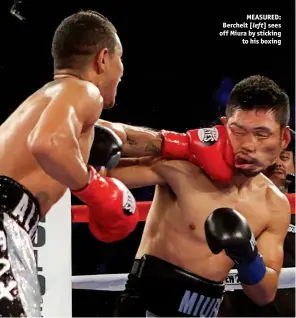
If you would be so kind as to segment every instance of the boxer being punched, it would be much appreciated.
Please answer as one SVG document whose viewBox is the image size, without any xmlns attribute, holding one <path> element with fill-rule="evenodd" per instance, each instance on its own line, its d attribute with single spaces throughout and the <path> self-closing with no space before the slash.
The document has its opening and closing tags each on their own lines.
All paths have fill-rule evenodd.
<svg viewBox="0 0 296 318">
<path fill-rule="evenodd" d="M 0 126 L 0 211 L 1 261 L 3 266 L 0 272 L 0 316 L 19 317 L 25 316 L 40 317 L 40 296 L 33 250 L 31 240 L 34 237 L 38 222 L 63 195 L 67 188 L 90 207 L 90 229 L 95 236 L 106 242 L 122 239 L 134 229 L 137 223 L 137 215 L 134 210 L 135 202 L 129 191 L 120 181 L 102 177 L 91 167 L 87 163 L 94 136 L 94 126 L 100 115 L 103 107 L 108 108 L 114 104 L 118 84 L 123 73 L 123 66 L 121 61 L 122 47 L 114 26 L 98 12 L 78 12 L 66 18 L 57 28 L 52 43 L 52 53 L 54 61 L 54 79 L 25 100 L 7 120 Z M 96 137 L 99 141 L 103 139 L 98 157 L 99 165 L 111 167 L 118 162 L 122 145 L 120 139 L 112 132 L 102 127 L 97 127 Z"/>
<path fill-rule="evenodd" d="M 295 317 L 295 288 L 285 288 L 283 289 L 278 289 L 275 300 L 266 306 L 258 306 L 253 302 L 240 290 L 226 292 L 219 313 L 219 317 L 238 317 L 243 313 L 245 317 Z M 266 176 L 271 179 L 274 183 L 282 192 L 287 193 L 288 187 L 288 183 L 292 178 L 287 182 L 286 179 L 287 175 L 293 176 L 295 172 L 294 169 L 294 156 L 293 152 L 295 148 L 295 142 L 293 137 L 287 148 L 281 152 L 279 157 L 274 165 L 265 172 Z M 290 223 L 284 243 L 284 253 L 283 268 L 295 267 L 295 211 L 291 210 Z M 295 205 L 293 201 L 295 201 L 295 184 L 291 191 L 293 192 L 288 195 L 291 199 L 291 207 Z"/>
<path fill-rule="evenodd" d="M 282 150 L 288 144 L 290 136 L 287 124 L 289 120 L 289 101 L 287 95 L 270 79 L 259 76 L 253 76 L 238 83 L 231 92 L 223 121 L 225 125 L 210 129 L 191 130 L 186 135 L 170 132 L 159 133 L 142 129 L 137 136 L 135 127 L 117 125 L 115 129 L 127 132 L 127 140 L 132 141 L 125 149 L 135 155 L 158 153 L 166 158 L 172 157 L 190 160 L 183 160 L 156 158 L 122 159 L 121 165 L 109 172 L 110 176 L 116 177 L 130 187 L 139 187 L 157 184 L 154 199 L 148 216 L 140 245 L 125 290 L 118 303 L 116 316 L 137 316 L 145 314 L 140 310 L 145 308 L 149 316 L 216 316 L 223 297 L 224 286 L 223 281 L 235 263 L 245 293 L 257 304 L 263 305 L 272 301 L 277 291 L 278 279 L 283 259 L 283 242 L 288 229 L 290 212 L 289 204 L 286 198 L 262 172 L 276 160 Z M 130 149 L 133 145 L 138 148 Z"/>
</svg>

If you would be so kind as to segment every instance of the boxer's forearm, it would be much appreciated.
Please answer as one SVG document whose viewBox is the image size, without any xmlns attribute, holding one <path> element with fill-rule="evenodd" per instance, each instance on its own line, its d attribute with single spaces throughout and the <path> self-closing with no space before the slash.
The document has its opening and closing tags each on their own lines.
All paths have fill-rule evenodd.
<svg viewBox="0 0 296 318">
<path fill-rule="evenodd" d="M 121 159 L 118 165 L 114 168 L 106 172 L 105 173 L 106 176 L 115 178 L 119 180 L 125 184 L 130 189 L 149 186 L 156 185 L 165 184 L 166 182 L 151 168 L 160 158 L 143 157 L 145 158 L 125 158 Z"/>
<path fill-rule="evenodd" d="M 127 125 L 122 125 L 125 131 L 128 139 L 124 142 L 123 149 L 123 155 L 131 157 L 156 156 L 161 155 L 162 149 L 163 138 L 160 132 L 150 129 L 141 127 L 135 127 Z"/>
<path fill-rule="evenodd" d="M 160 132 L 149 128 L 143 127 L 138 127 L 124 124 L 120 123 L 113 123 L 99 119 L 98 123 L 113 130 L 121 139 L 123 142 L 123 149 L 122 153 L 124 156 L 133 157 L 156 156 L 160 155 L 162 150 L 163 137 Z"/>
<path fill-rule="evenodd" d="M 255 303 L 260 306 L 263 306 L 273 301 L 277 291 L 278 285 L 278 275 L 276 271 L 272 269 L 267 267 L 266 272 L 264 277 L 258 284 L 252 285 L 242 285 L 244 291 L 247 296 Z"/>
</svg>

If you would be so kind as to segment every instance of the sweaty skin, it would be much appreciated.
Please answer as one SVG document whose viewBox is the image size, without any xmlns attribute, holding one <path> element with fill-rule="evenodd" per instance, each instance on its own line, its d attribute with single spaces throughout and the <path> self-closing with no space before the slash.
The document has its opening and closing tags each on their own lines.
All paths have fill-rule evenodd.
<svg viewBox="0 0 296 318">
<path fill-rule="evenodd" d="M 186 161 L 172 160 L 167 160 L 156 158 L 121 159 L 120 165 L 116 168 L 108 171 L 108 175 L 117 178 L 131 188 L 153 185 L 157 184 L 154 197 L 136 257 L 140 259 L 143 254 L 149 254 L 161 258 L 195 274 L 208 279 L 222 282 L 234 265 L 231 259 L 223 252 L 217 255 L 213 255 L 208 247 L 205 236 L 204 225 L 206 218 L 216 209 L 222 207 L 229 207 L 237 210 L 246 218 L 257 240 L 257 245 L 267 267 L 267 272 L 263 280 L 255 286 L 242 286 L 245 292 L 257 305 L 263 305 L 272 301 L 276 293 L 278 282 L 278 277 L 283 263 L 283 244 L 290 221 L 290 211 L 289 204 L 286 198 L 274 185 L 271 181 L 262 174 L 253 177 L 241 188 L 231 184 L 227 186 L 216 183 L 209 179 L 200 168 Z"/>
<path fill-rule="evenodd" d="M 92 83 L 69 77 L 53 81 L 40 89 L 24 101 L 17 109 L 0 127 L 0 174 L 10 177 L 25 186 L 39 201 L 41 208 L 41 218 L 45 215 L 54 203 L 62 197 L 67 187 L 78 190 L 88 184 L 88 173 L 86 165 L 94 135 L 94 125 L 101 113 L 103 107 L 102 98 L 98 89 Z"/>
</svg>

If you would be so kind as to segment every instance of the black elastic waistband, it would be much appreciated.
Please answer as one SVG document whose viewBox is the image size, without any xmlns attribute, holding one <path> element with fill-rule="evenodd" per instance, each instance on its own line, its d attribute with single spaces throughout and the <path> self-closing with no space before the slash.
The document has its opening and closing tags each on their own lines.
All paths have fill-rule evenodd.
<svg viewBox="0 0 296 318">
<path fill-rule="evenodd" d="M 7 214 L 13 219 L 32 237 L 34 236 L 36 231 L 40 216 L 40 208 L 39 203 L 32 193 L 22 185 L 13 179 L 6 176 L 0 176 L 0 212 L 3 212 Z"/>
<path fill-rule="evenodd" d="M 131 273 L 137 277 L 147 281 L 152 280 L 163 281 L 164 283 L 169 281 L 173 282 L 177 285 L 181 285 L 186 286 L 192 290 L 199 292 L 202 290 L 206 293 L 215 294 L 217 297 L 223 295 L 225 288 L 224 282 L 218 282 L 206 279 L 183 269 L 182 268 L 158 258 L 150 255 L 144 255 L 141 259 L 137 259 L 134 261 Z"/>
</svg>

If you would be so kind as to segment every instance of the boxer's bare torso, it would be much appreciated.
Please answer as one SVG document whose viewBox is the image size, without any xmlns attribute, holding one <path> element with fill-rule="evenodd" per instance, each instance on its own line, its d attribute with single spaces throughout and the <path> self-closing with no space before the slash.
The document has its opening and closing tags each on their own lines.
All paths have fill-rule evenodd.
<svg viewBox="0 0 296 318">
<path fill-rule="evenodd" d="M 223 281 L 234 264 L 224 252 L 214 256 L 208 247 L 205 236 L 204 225 L 206 219 L 216 208 L 227 207 L 234 208 L 246 218 L 257 239 L 268 228 L 272 218 L 282 218 L 278 206 L 284 199 L 279 191 L 267 178 L 260 174 L 254 178 L 250 178 L 250 182 L 239 190 L 236 186 L 226 186 L 215 183 L 202 173 L 200 168 L 186 161 L 172 160 L 173 161 L 160 160 L 152 165 L 153 169 L 139 166 L 129 167 L 120 167 L 111 171 L 110 175 L 118 178 L 131 187 L 137 187 L 152 184 L 157 184 L 154 199 L 146 223 L 136 258 L 140 258 L 144 254 L 149 254 L 168 261 L 202 277 L 216 281 Z M 257 241 L 259 251 L 263 248 Z M 268 258 L 266 252 L 264 258 Z"/>
<path fill-rule="evenodd" d="M 76 85 L 75 81 L 80 82 L 82 81 L 71 78 L 72 79 L 61 79 L 49 83 L 27 98 L 5 122 L 0 126 L 0 175 L 4 175 L 12 178 L 24 186 L 38 199 L 41 209 L 41 217 L 45 215 L 53 204 L 59 200 L 66 191 L 66 187 L 55 180 L 45 173 L 36 160 L 29 149 L 27 140 L 30 134 L 43 114 L 46 115 L 46 110 L 50 104 L 62 91 L 67 90 L 67 94 L 71 94 Z M 79 143 L 83 159 L 87 163 L 94 135 L 94 124 L 98 118 L 97 113 L 94 113 L 93 118 L 90 118 L 89 122 L 85 122 L 79 139 Z M 77 83 L 78 86 L 85 86 L 85 89 L 96 90 L 95 86 L 89 83 Z"/>
</svg>

